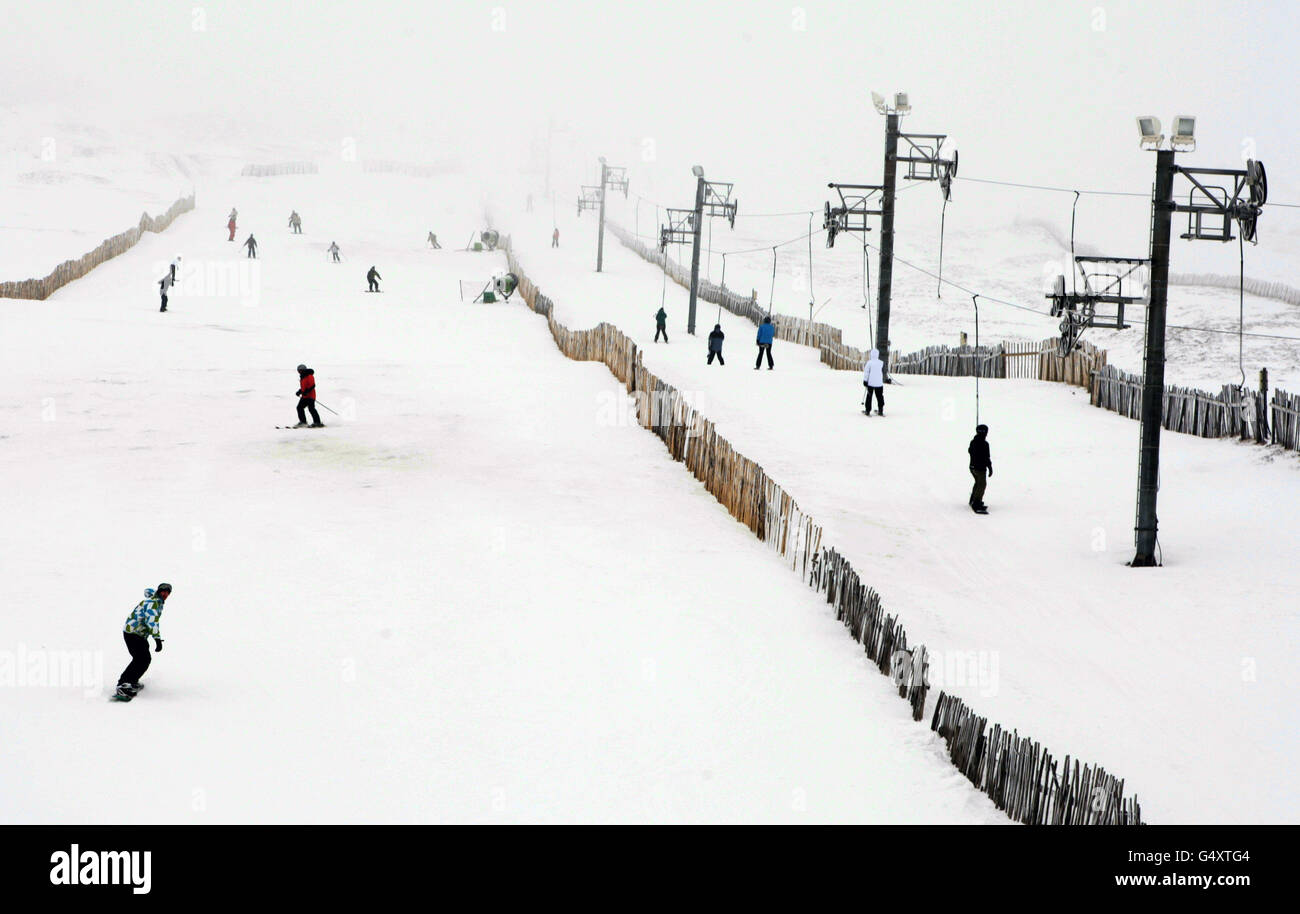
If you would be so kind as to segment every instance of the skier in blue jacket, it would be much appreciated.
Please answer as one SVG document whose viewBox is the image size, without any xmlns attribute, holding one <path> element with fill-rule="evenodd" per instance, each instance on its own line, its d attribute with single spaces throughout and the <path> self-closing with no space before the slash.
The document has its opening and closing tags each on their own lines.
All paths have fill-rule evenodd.
<svg viewBox="0 0 1300 914">
<path fill-rule="evenodd" d="M 769 371 L 774 367 L 771 353 L 771 349 L 775 334 L 775 327 L 769 314 L 759 326 L 757 336 L 758 354 L 754 368 L 759 370 L 764 354 L 766 354 Z"/>
<path fill-rule="evenodd" d="M 130 700 L 142 687 L 139 680 L 151 663 L 148 641 L 149 636 L 155 640 L 155 651 L 161 652 L 163 645 L 159 625 L 164 604 L 172 590 L 171 584 L 163 582 L 157 588 L 145 590 L 145 599 L 138 603 L 126 620 L 123 632 L 126 645 L 132 659 L 119 678 L 116 695 L 119 699 Z"/>
</svg>

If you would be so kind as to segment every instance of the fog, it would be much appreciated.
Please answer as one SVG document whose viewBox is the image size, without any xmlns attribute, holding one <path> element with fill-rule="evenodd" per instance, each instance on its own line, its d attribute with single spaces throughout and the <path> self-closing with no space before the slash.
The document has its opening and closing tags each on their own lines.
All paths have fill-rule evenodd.
<svg viewBox="0 0 1300 914">
<path fill-rule="evenodd" d="M 1275 199 L 1293 199 L 1294 119 L 1296 6 L 1280 2 L 1002 2 L 996 3 L 726 2 L 686 3 L 460 2 L 435 4 L 308 2 L 5 2 L 0 73 L 4 106 L 43 106 L 63 119 L 108 122 L 161 149 L 214 142 L 272 145 L 326 156 L 350 140 L 360 156 L 435 161 L 453 152 L 488 178 L 500 170 L 534 172 L 543 184 L 549 136 L 554 184 L 568 192 L 592 174 L 598 153 L 626 164 L 644 197 L 685 199 L 690 191 L 689 166 L 698 163 L 714 178 L 734 181 L 748 209 L 818 205 L 826 182 L 877 180 L 883 120 L 871 108 L 869 91 L 909 91 L 913 107 L 904 129 L 948 133 L 961 154 L 963 175 L 1142 190 L 1151 184 L 1152 159 L 1138 150 L 1134 115 L 1198 115 L 1198 164 L 1234 166 L 1248 153 L 1268 162 Z"/>
</svg>

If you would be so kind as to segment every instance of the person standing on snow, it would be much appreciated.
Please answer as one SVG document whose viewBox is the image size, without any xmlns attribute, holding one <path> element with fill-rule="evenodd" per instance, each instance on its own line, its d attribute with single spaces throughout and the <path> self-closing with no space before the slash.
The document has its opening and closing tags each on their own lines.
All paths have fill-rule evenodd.
<svg viewBox="0 0 1300 914">
<path fill-rule="evenodd" d="M 720 365 L 726 365 L 722 355 L 722 347 L 725 335 L 721 329 L 720 324 L 715 324 L 715 327 L 708 337 L 708 353 L 707 364 L 711 364 L 716 356 Z"/>
<path fill-rule="evenodd" d="M 257 241 L 251 233 L 250 234 L 244 245 L 248 250 L 247 257 L 256 259 Z"/>
<path fill-rule="evenodd" d="M 289 226 L 295 234 L 301 234 L 301 219 L 296 210 L 292 210 L 289 219 Z"/>
<path fill-rule="evenodd" d="M 307 427 L 306 412 L 310 412 L 313 421 L 310 427 L 317 428 L 325 427 L 321 422 L 315 406 L 316 396 L 316 388 L 314 374 L 314 370 L 301 363 L 297 368 L 300 379 L 300 387 L 296 393 L 299 398 L 297 408 L 298 422 L 293 428 Z"/>
<path fill-rule="evenodd" d="M 129 701 L 141 689 L 140 678 L 150 666 L 151 660 L 148 641 L 149 636 L 155 640 L 155 651 L 161 652 L 163 645 L 159 625 L 164 603 L 173 589 L 169 583 L 159 583 L 157 589 L 145 589 L 145 599 L 138 604 L 127 618 L 123 631 L 124 638 L 131 660 L 120 676 L 117 685 L 116 698 Z"/>
<path fill-rule="evenodd" d="M 771 349 L 775 334 L 775 327 L 769 314 L 764 319 L 758 329 L 756 342 L 758 347 L 758 353 L 754 368 L 759 370 L 764 354 L 766 354 L 769 371 L 774 368 Z"/>
<path fill-rule="evenodd" d="M 336 243 L 337 242 L 331 242 L 331 244 L 327 250 L 327 253 L 331 253 L 333 262 L 340 262 L 340 250 Z"/>
<path fill-rule="evenodd" d="M 654 340 L 657 344 L 661 333 L 665 342 L 668 342 L 668 336 L 666 330 L 666 325 L 667 315 L 665 310 L 662 306 L 655 315 L 656 321 L 656 334 Z"/>
<path fill-rule="evenodd" d="M 178 254 L 173 260 L 170 265 L 170 272 L 171 280 L 174 284 L 177 280 L 177 275 L 180 265 L 182 259 L 182 255 Z"/>
<path fill-rule="evenodd" d="M 168 296 L 168 292 L 174 281 L 174 272 L 169 272 L 159 281 L 161 297 L 160 313 L 167 313 Z"/>
<path fill-rule="evenodd" d="M 382 278 L 373 264 L 366 275 L 369 286 L 368 292 L 379 292 L 378 280 Z"/>
<path fill-rule="evenodd" d="M 877 404 L 879 415 L 883 417 L 883 389 L 884 381 L 883 364 L 877 349 L 871 349 L 864 367 L 863 384 L 866 389 L 866 398 L 864 402 L 866 416 L 871 414 L 871 402 L 874 395 Z"/>
<path fill-rule="evenodd" d="M 435 233 L 431 231 L 428 234 L 427 239 L 433 249 L 441 249 L 441 245 L 439 244 Z"/>
<path fill-rule="evenodd" d="M 987 441 L 988 425 L 981 424 L 976 427 L 976 434 L 968 446 L 969 466 L 974 482 L 969 501 L 972 510 L 980 514 L 987 514 L 987 507 L 982 500 L 986 489 L 986 476 L 991 477 L 993 473 L 989 446 Z"/>
<path fill-rule="evenodd" d="M 552 248 L 559 248 L 559 232 L 558 227 L 555 227 L 553 231 L 552 240 Z"/>
<path fill-rule="evenodd" d="M 235 240 L 236 228 L 237 212 L 233 207 L 228 218 L 228 222 L 229 236 L 228 240 L 232 242 Z"/>
</svg>

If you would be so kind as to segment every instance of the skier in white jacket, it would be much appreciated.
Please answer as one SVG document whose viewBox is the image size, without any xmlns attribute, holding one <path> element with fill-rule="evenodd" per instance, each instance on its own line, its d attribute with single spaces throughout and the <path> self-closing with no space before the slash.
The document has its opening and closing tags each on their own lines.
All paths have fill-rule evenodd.
<svg viewBox="0 0 1300 914">
<path fill-rule="evenodd" d="M 877 402 L 879 415 L 883 417 L 884 413 L 883 389 L 884 379 L 883 363 L 877 349 L 871 349 L 865 364 L 863 385 L 866 389 L 866 396 L 864 404 L 866 416 L 871 414 L 871 403 L 873 394 Z"/>
</svg>

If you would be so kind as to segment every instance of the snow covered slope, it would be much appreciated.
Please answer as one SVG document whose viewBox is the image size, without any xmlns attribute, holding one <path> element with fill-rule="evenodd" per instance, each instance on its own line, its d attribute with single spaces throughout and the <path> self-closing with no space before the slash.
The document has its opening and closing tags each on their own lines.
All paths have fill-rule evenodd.
<svg viewBox="0 0 1300 914">
<path fill-rule="evenodd" d="M 686 292 L 632 253 L 607 237 L 604 274 L 594 273 L 595 219 L 558 212 L 562 248 L 550 249 L 551 215 L 500 205 L 497 221 L 510 234 L 528 273 L 557 304 L 559 318 L 575 329 L 609 319 L 639 341 L 647 368 L 692 395 L 731 443 L 760 464 L 825 528 L 825 542 L 841 549 L 916 640 L 934 652 L 935 686 L 952 690 L 989 718 L 1126 778 L 1152 822 L 1291 822 L 1300 818 L 1300 797 L 1290 771 L 1300 745 L 1300 718 L 1292 700 L 1300 679 L 1291 653 L 1300 636 L 1300 576 L 1293 558 L 1300 520 L 1289 507 L 1300 494 L 1300 464 L 1294 454 L 1170 433 L 1163 436 L 1160 514 L 1164 568 L 1130 570 L 1139 423 L 1090 407 L 1081 390 L 1030 381 L 983 382 L 980 419 L 989 424 L 995 473 L 987 497 L 992 515 L 975 518 L 964 504 L 970 485 L 965 449 L 975 423 L 973 380 L 909 376 L 886 390 L 886 419 L 863 417 L 859 375 L 828 370 L 811 349 L 777 341 L 775 371 L 754 371 L 754 325 L 704 303 L 697 338 L 686 335 Z M 706 365 L 704 334 L 719 320 L 727 335 L 725 367 Z M 664 295 L 671 343 L 654 344 L 654 317 Z"/>
<path fill-rule="evenodd" d="M 476 191 L 459 183 L 332 174 L 200 184 L 198 210 L 43 302 L 0 301 L 2 512 L 0 602 L 6 609 L 0 675 L 0 820 L 12 822 L 773 821 L 1006 822 L 962 777 L 818 600 L 632 421 L 618 421 L 623 393 L 602 366 L 567 362 L 553 346 L 544 322 L 517 303 L 474 307 L 457 301 L 457 279 L 486 278 L 503 258 L 451 250 L 481 225 Z M 175 585 L 144 694 L 127 706 L 105 698 L 126 658 L 119 629 L 141 590 L 165 579 Z M 316 368 L 326 430 L 291 430 L 297 362 Z M 168 314 L 158 314 L 155 281 L 178 250 L 187 264 Z M 223 229 L 231 205 L 262 245 L 254 268 Z M 88 670 L 41 686 L 39 665 L 86 651 Z M 365 294 L 363 273 L 373 263 L 384 277 L 382 295 Z M 285 226 L 290 207 L 302 213 L 305 234 L 294 237 Z M 324 253 L 337 239 L 346 261 L 334 266 Z M 449 249 L 423 247 L 431 228 Z"/>
</svg>

